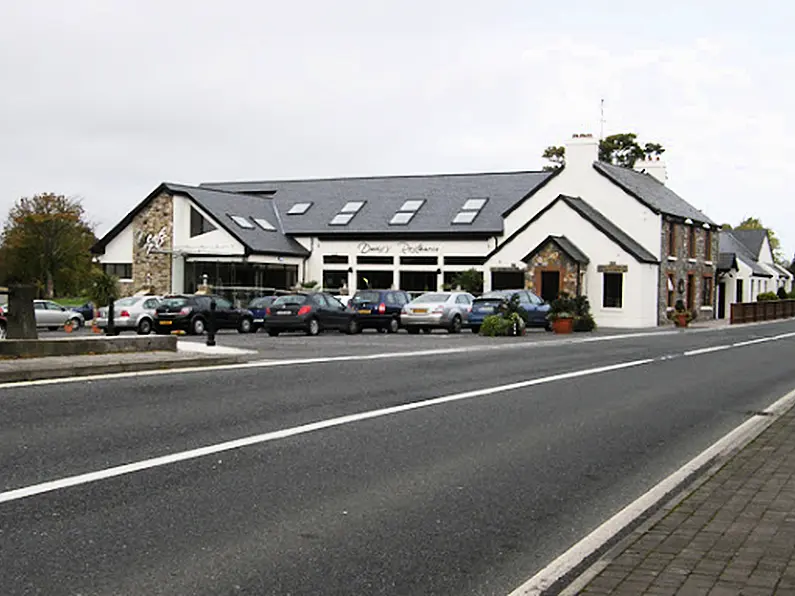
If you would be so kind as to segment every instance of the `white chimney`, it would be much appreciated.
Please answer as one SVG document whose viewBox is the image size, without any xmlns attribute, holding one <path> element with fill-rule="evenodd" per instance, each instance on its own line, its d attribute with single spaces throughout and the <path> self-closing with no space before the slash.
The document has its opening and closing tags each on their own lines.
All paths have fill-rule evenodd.
<svg viewBox="0 0 795 596">
<path fill-rule="evenodd" d="M 663 184 L 665 184 L 667 180 L 667 172 L 665 162 L 661 160 L 659 156 L 651 157 L 650 158 L 636 161 L 634 168 L 637 171 L 649 174 Z"/>
<path fill-rule="evenodd" d="M 576 134 L 565 144 L 565 165 L 568 170 L 580 171 L 586 168 L 591 168 L 594 162 L 598 161 L 598 140 L 590 134 Z"/>
</svg>

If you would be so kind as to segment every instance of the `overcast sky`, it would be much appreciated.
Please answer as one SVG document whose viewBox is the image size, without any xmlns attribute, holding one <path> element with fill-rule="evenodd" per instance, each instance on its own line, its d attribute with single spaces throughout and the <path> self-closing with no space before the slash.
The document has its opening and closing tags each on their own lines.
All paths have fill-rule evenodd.
<svg viewBox="0 0 795 596">
<path fill-rule="evenodd" d="M 665 145 L 670 187 L 717 221 L 735 224 L 745 216 L 759 216 L 779 234 L 788 258 L 795 252 L 795 202 L 790 194 L 794 156 L 795 46 L 791 32 L 795 3 L 757 1 L 751 5 L 723 1 L 577 2 L 404 0 L 397 2 L 304 0 L 290 4 L 282 1 L 33 0 L 1 3 L 0 14 L 0 220 L 18 197 L 48 191 L 81 197 L 100 235 L 162 181 L 193 183 L 218 180 L 539 169 L 541 150 L 578 132 L 600 133 L 600 99 L 605 99 L 605 134 L 630 131 Z"/>
</svg>

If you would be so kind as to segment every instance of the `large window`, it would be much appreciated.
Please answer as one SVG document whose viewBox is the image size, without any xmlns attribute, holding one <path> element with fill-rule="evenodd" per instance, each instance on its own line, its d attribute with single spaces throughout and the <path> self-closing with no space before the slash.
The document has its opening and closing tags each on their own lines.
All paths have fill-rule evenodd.
<svg viewBox="0 0 795 596">
<path fill-rule="evenodd" d="M 105 263 L 103 267 L 106 274 L 111 275 L 120 279 L 132 279 L 132 263 L 117 264 Z"/>
<path fill-rule="evenodd" d="M 703 276 L 702 293 L 702 306 L 712 306 L 713 302 L 712 298 L 713 290 L 713 280 L 712 276 Z"/>
<path fill-rule="evenodd" d="M 603 273 L 603 307 L 608 308 L 622 308 L 623 304 L 623 273 Z"/>
</svg>

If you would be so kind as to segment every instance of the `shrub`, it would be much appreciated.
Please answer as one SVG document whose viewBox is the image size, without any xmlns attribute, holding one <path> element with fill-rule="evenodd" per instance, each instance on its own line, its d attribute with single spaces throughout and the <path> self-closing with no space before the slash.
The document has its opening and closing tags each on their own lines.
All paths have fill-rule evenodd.
<svg viewBox="0 0 795 596">
<path fill-rule="evenodd" d="M 573 325 L 573 330 L 576 332 L 588 332 L 592 331 L 596 328 L 596 324 L 591 313 L 589 299 L 585 296 L 579 296 L 574 299 L 574 311 L 575 317 Z"/>
<path fill-rule="evenodd" d="M 576 316 L 578 304 L 576 300 L 572 298 L 565 292 L 561 292 L 558 297 L 550 303 L 550 309 L 547 318 L 550 320 L 555 320 L 559 318 L 573 318 Z"/>
<path fill-rule="evenodd" d="M 774 292 L 765 292 L 757 295 L 757 301 L 771 301 L 779 299 L 778 295 Z"/>
<path fill-rule="evenodd" d="M 94 304 L 96 308 L 108 305 L 111 300 L 117 300 L 120 296 L 120 291 L 117 278 L 104 272 L 103 270 L 95 270 L 92 276 L 91 283 L 89 289 L 89 298 Z"/>
<path fill-rule="evenodd" d="M 482 293 L 483 289 L 483 277 L 482 273 L 473 268 L 462 272 L 456 275 L 451 286 L 459 286 L 464 291 L 476 295 Z"/>
<path fill-rule="evenodd" d="M 795 289 L 789 293 L 789 299 L 795 299 Z"/>
<path fill-rule="evenodd" d="M 302 288 L 310 290 L 314 288 L 318 285 L 318 282 L 314 280 L 310 281 L 301 282 L 301 284 L 300 284 Z"/>
<path fill-rule="evenodd" d="M 513 325 L 513 320 L 502 316 L 503 315 L 491 315 L 484 318 L 480 328 L 480 335 L 490 337 L 503 336 L 508 335 L 508 331 Z"/>
<path fill-rule="evenodd" d="M 779 299 L 784 300 L 788 298 L 788 294 L 784 287 L 780 286 L 777 291 L 777 295 Z"/>
</svg>

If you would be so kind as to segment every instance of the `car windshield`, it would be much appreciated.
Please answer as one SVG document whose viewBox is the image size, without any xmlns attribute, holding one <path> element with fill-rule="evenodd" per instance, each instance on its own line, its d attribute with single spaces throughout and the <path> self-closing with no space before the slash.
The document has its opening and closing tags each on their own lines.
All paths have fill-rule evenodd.
<svg viewBox="0 0 795 596">
<path fill-rule="evenodd" d="M 273 303 L 273 306 L 302 305 L 307 301 L 307 297 L 303 295 L 286 295 L 278 297 Z"/>
<path fill-rule="evenodd" d="M 172 297 L 163 299 L 160 303 L 161 306 L 170 307 L 180 307 L 185 305 L 188 303 L 188 299 L 183 297 Z"/>
<path fill-rule="evenodd" d="M 274 302 L 275 298 L 274 296 L 263 297 L 257 298 L 251 301 L 248 308 L 261 308 L 269 306 Z"/>
<path fill-rule="evenodd" d="M 380 293 L 373 291 L 362 291 L 356 293 L 353 298 L 353 301 L 357 303 L 370 302 L 375 302 L 380 300 Z"/>
<path fill-rule="evenodd" d="M 419 297 L 414 300 L 415 303 L 438 303 L 445 302 L 449 299 L 450 295 L 443 293 L 429 293 L 423 295 Z"/>
</svg>

